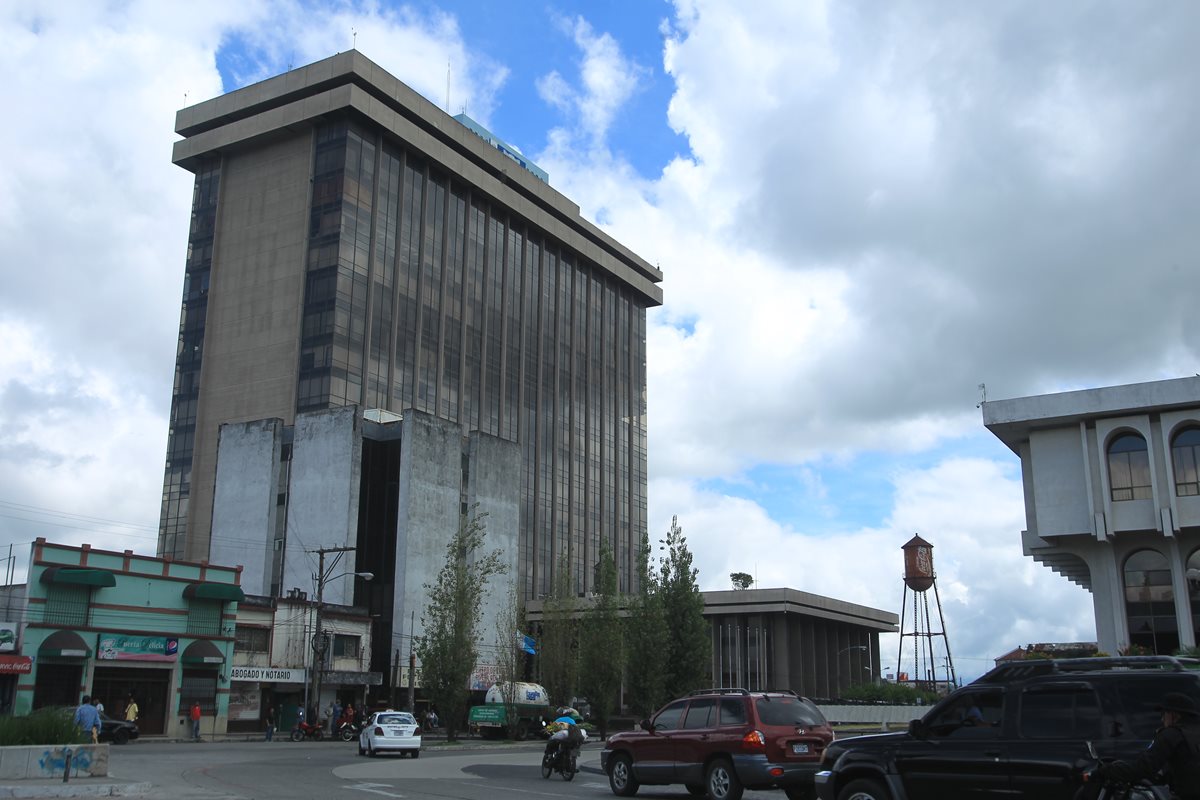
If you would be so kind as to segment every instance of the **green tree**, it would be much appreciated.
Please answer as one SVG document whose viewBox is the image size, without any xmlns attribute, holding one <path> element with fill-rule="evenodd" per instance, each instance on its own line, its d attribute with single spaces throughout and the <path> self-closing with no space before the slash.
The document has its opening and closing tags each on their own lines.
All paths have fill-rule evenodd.
<svg viewBox="0 0 1200 800">
<path fill-rule="evenodd" d="M 515 580 L 510 583 L 504 606 L 498 612 L 496 618 L 496 649 L 497 679 L 503 698 L 508 738 L 518 738 L 518 731 L 516 707 L 517 695 L 515 683 L 522 680 L 524 674 L 525 654 L 520 637 L 524 630 L 524 611 Z"/>
<path fill-rule="evenodd" d="M 753 576 L 748 573 L 742 572 L 735 572 L 730 574 L 730 579 L 735 590 L 745 590 L 751 587 L 755 583 Z"/>
<path fill-rule="evenodd" d="M 607 735 L 609 719 L 617 692 L 620 686 L 624 655 L 622 624 L 618 615 L 619 603 L 615 562 L 611 546 L 603 537 L 600 543 L 598 579 L 594 604 L 580 622 L 580 687 L 589 700 L 596 724 L 602 737 Z"/>
<path fill-rule="evenodd" d="M 540 653 L 540 672 L 542 681 L 553 703 L 566 706 L 574 695 L 577 678 L 576 619 L 577 607 L 569 561 L 564 553 L 559 559 L 553 580 L 551 597 L 547 598 L 543 607 L 542 631 Z"/>
<path fill-rule="evenodd" d="M 667 554 L 660 559 L 658 588 L 665 618 L 670 623 L 666 646 L 665 690 L 668 697 L 678 697 L 696 689 L 711 686 L 711 628 L 703 616 L 704 601 L 697 584 L 698 570 L 692 566 L 693 558 L 675 516 L 663 545 Z"/>
<path fill-rule="evenodd" d="M 647 717 L 667 699 L 664 674 L 668 631 L 657 587 L 657 576 L 651 564 L 651 551 L 647 533 L 643 531 L 637 554 L 637 591 L 628 600 L 628 617 L 625 622 L 626 642 L 626 693 L 630 708 L 639 717 Z"/>
<path fill-rule="evenodd" d="M 461 517 L 458 529 L 447 545 L 445 562 L 433 584 L 424 584 L 429 601 L 422 614 L 423 635 L 416 640 L 415 651 L 421 665 L 423 686 L 445 724 L 448 741 L 456 741 L 457 726 L 466 713 L 469 678 L 478 658 L 482 597 L 485 584 L 490 577 L 507 571 L 499 550 L 485 554 L 481 552 L 485 537 L 484 516 L 472 509 L 472 513 Z"/>
</svg>

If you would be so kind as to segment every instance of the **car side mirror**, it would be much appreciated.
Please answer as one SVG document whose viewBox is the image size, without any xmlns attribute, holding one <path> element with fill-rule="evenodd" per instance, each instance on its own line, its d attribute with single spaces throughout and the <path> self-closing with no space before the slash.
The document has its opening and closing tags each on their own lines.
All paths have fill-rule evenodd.
<svg viewBox="0 0 1200 800">
<path fill-rule="evenodd" d="M 912 719 L 909 724 L 908 729 L 908 734 L 917 739 L 925 739 L 928 735 L 928 729 L 922 719 Z"/>
<path fill-rule="evenodd" d="M 652 724 L 649 719 L 642 719 L 639 723 L 639 727 L 643 730 L 647 731 L 652 733 L 654 729 Z"/>
</svg>

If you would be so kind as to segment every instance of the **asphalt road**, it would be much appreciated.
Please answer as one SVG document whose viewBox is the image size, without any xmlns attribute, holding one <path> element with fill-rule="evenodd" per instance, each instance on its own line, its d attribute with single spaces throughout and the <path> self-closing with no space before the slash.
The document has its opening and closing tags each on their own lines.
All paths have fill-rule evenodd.
<svg viewBox="0 0 1200 800">
<path fill-rule="evenodd" d="M 148 797 L 180 800 L 299 800 L 335 798 L 429 800 L 541 800 L 545 798 L 583 798 L 601 800 L 613 797 L 605 776 L 599 772 L 600 744 L 586 744 L 580 759 L 581 770 L 570 783 L 555 774 L 542 780 L 539 766 L 543 746 L 541 742 L 511 746 L 483 746 L 461 749 L 427 746 L 418 760 L 399 756 L 359 757 L 354 743 L 229 742 L 177 743 L 143 741 L 111 749 L 110 776 L 124 780 L 149 781 L 155 786 Z M 684 787 L 642 787 L 638 798 L 691 800 Z M 785 800 L 782 792 L 746 792 L 746 800 Z"/>
</svg>

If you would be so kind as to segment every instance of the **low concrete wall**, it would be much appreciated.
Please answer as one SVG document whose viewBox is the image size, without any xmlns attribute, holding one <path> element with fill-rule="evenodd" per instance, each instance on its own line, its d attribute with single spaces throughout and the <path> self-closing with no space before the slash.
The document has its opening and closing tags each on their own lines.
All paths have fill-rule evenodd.
<svg viewBox="0 0 1200 800">
<path fill-rule="evenodd" d="M 861 705 L 818 705 L 821 711 L 828 721 L 834 724 L 878 724 L 891 727 L 906 726 L 910 720 L 923 717 L 929 710 L 929 706 L 899 706 L 863 704 Z"/>
<path fill-rule="evenodd" d="M 10 746 L 0 747 L 0 780 L 12 780 L 54 778 L 61 778 L 66 770 L 68 752 L 70 756 L 70 777 L 104 777 L 108 776 L 109 744 Z"/>
</svg>

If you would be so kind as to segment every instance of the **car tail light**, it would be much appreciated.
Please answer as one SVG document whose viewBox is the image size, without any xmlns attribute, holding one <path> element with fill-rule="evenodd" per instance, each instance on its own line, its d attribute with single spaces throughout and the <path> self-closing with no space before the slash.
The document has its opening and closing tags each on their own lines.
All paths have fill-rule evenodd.
<svg viewBox="0 0 1200 800">
<path fill-rule="evenodd" d="M 742 740 L 744 747 L 755 749 L 761 749 L 765 748 L 765 738 L 762 732 L 757 730 L 752 730 L 745 735 Z"/>
<path fill-rule="evenodd" d="M 420 727 L 418 726 L 413 729 L 413 731 L 412 735 L 416 736 L 417 735 L 421 735 L 422 731 Z"/>
<path fill-rule="evenodd" d="M 384 736 L 385 734 L 384 730 L 380 726 L 376 726 L 374 730 L 374 735 L 379 736 Z"/>
<path fill-rule="evenodd" d="M 779 767 L 775 767 L 769 770 L 769 774 L 773 777 L 779 778 L 784 774 L 784 770 Z"/>
</svg>

